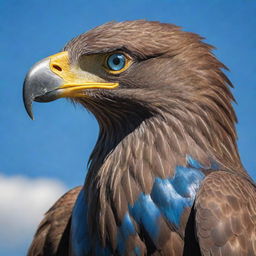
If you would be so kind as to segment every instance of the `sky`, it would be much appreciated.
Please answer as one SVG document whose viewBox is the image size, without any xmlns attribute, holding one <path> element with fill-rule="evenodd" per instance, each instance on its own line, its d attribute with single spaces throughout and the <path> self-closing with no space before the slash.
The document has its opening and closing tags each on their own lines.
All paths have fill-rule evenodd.
<svg viewBox="0 0 256 256">
<path fill-rule="evenodd" d="M 0 0 L 0 162 L 0 255 L 18 256 L 24 255 L 31 240 L 37 225 L 43 214 L 58 197 L 72 187 L 83 184 L 86 172 L 88 157 L 96 141 L 98 131 L 98 127 L 94 117 L 81 107 L 74 106 L 64 99 L 45 104 L 35 103 L 34 108 L 35 121 L 30 120 L 25 111 L 22 100 L 22 85 L 26 73 L 33 64 L 39 60 L 60 51 L 67 42 L 74 37 L 96 26 L 109 21 L 119 21 L 139 19 L 156 20 L 179 25 L 186 31 L 195 32 L 206 38 L 206 42 L 216 47 L 214 53 L 231 71 L 226 73 L 235 86 L 233 92 L 237 102 L 234 106 L 239 120 L 237 127 L 239 139 L 238 143 L 241 156 L 244 165 L 252 177 L 256 180 L 256 83 L 256 14 L 256 0 L 157 0 L 98 1 L 75 0 L 71 1 L 58 0 L 50 1 L 25 0 L 27 1 Z"/>
</svg>

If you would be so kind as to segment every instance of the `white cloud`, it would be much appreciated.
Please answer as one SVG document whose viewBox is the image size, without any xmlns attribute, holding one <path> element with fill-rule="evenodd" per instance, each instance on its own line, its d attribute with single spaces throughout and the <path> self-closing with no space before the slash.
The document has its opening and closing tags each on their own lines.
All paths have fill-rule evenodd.
<svg viewBox="0 0 256 256">
<path fill-rule="evenodd" d="M 43 215 L 58 198 L 67 191 L 64 185 L 60 182 L 55 180 L 42 178 L 38 179 L 32 179 L 21 176 L 11 176 L 11 177 L 0 174 L 0 246 L 1 250 L 7 251 L 9 250 L 22 251 L 31 241 L 33 235 Z"/>
</svg>

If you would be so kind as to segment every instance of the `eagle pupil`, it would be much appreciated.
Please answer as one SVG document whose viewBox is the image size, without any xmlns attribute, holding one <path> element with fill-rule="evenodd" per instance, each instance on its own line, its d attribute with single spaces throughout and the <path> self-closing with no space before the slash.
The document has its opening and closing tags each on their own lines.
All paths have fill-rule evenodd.
<svg viewBox="0 0 256 256">
<path fill-rule="evenodd" d="M 116 56 L 113 60 L 113 62 L 116 66 L 117 65 L 120 63 L 120 59 L 117 57 Z"/>
</svg>

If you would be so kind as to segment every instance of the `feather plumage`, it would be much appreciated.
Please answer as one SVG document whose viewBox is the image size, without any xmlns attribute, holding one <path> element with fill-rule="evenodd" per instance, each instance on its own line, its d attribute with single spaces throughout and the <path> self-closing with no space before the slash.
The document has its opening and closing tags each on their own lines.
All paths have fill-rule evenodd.
<svg viewBox="0 0 256 256">
<path fill-rule="evenodd" d="M 88 173 L 83 187 L 72 211 L 71 224 L 67 227 L 70 233 L 69 255 L 81 256 L 90 255 L 242 255 L 254 255 L 256 251 L 255 243 L 256 229 L 255 186 L 242 166 L 236 144 L 237 137 L 235 128 L 236 116 L 232 107 L 233 96 L 229 88 L 232 84 L 221 70 L 226 67 L 217 60 L 211 52 L 212 47 L 204 42 L 198 35 L 182 31 L 174 25 L 151 22 L 141 20 L 118 23 L 108 23 L 79 36 L 68 43 L 65 48 L 69 55 L 69 63 L 74 66 L 79 66 L 87 56 L 95 55 L 99 57 L 109 52 L 123 52 L 129 55 L 133 62 L 127 70 L 115 76 L 90 68 L 91 73 L 99 75 L 101 79 L 119 83 L 119 88 L 114 90 L 86 89 L 86 96 L 73 99 L 93 113 L 99 122 L 100 131 L 98 140 L 90 158 Z M 39 228 L 31 248 L 40 242 L 43 224 Z M 43 222 L 52 223 L 55 217 L 49 211 Z M 64 219 L 67 224 L 73 204 L 69 204 L 67 214 Z M 63 216 L 55 215 L 61 220 Z M 77 190 L 72 200 L 76 198 Z M 64 199 L 60 204 L 66 204 Z"/>
<path fill-rule="evenodd" d="M 204 181 L 197 196 L 195 204 L 196 220 L 196 230 L 201 250 L 204 255 L 254 255 L 256 247 L 256 211 L 255 207 L 256 203 L 256 187 L 251 181 L 239 175 L 228 172 L 216 172 L 208 176 Z"/>
</svg>

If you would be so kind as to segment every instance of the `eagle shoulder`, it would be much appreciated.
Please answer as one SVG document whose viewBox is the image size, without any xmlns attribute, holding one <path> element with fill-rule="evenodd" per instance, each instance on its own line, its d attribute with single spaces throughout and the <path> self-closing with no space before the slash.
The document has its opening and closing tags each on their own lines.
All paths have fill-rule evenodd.
<svg viewBox="0 0 256 256">
<path fill-rule="evenodd" d="M 232 173 L 220 171 L 212 173 L 204 180 L 197 196 L 195 203 L 196 227 L 196 231 L 202 255 L 256 255 L 256 189 L 255 184 L 245 177 Z"/>
</svg>

